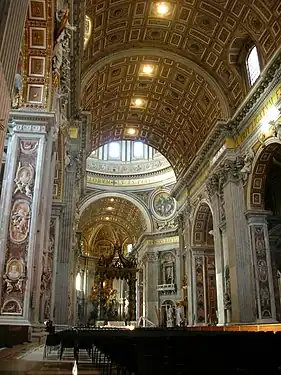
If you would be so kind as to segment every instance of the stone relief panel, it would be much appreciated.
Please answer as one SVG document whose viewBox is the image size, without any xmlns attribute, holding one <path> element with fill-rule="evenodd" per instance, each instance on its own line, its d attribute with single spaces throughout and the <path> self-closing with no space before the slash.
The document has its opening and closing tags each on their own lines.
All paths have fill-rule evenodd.
<svg viewBox="0 0 281 375">
<path fill-rule="evenodd" d="M 29 226 L 31 214 L 30 203 L 22 199 L 19 199 L 14 202 L 11 213 L 10 226 L 10 238 L 13 243 L 20 243 L 26 240 L 29 232 Z"/>
<path fill-rule="evenodd" d="M 176 200 L 172 197 L 170 196 L 169 192 L 164 190 L 159 190 L 161 191 L 154 192 L 151 197 L 151 209 L 153 214 L 157 219 L 162 220 L 166 220 L 170 218 L 175 214 L 176 210 Z"/>
<path fill-rule="evenodd" d="M 195 259 L 195 274 L 196 296 L 196 313 L 197 323 L 204 323 L 205 321 L 205 303 L 204 282 L 204 256 L 195 256 L 194 261 Z"/>
<path fill-rule="evenodd" d="M 56 218 L 52 216 L 50 224 L 49 240 L 49 244 L 48 248 L 43 250 L 42 263 L 41 285 L 40 298 L 40 321 L 42 322 L 52 317 L 52 287 L 54 260 L 55 245 L 56 231 Z"/>
<path fill-rule="evenodd" d="M 32 190 L 34 179 L 34 170 L 31 164 L 24 166 L 21 165 L 21 162 L 19 162 L 15 180 L 14 180 L 16 187 L 15 185 L 14 195 L 18 192 L 22 193 L 28 197 L 28 198 L 32 199 Z"/>
<path fill-rule="evenodd" d="M 264 226 L 260 225 L 255 225 L 251 226 L 252 242 L 252 246 L 254 254 L 255 263 L 256 281 L 257 282 L 259 297 L 258 295 L 257 300 L 260 300 L 260 309 L 261 319 L 269 319 L 272 317 L 271 304 L 271 299 L 269 283 L 269 277 L 268 272 L 269 272 L 266 254 L 265 232 Z"/>
<path fill-rule="evenodd" d="M 36 174 L 36 166 L 38 146 L 39 142 L 35 139 L 23 139 L 19 141 L 19 147 L 17 165 L 17 169 L 14 176 L 14 186 L 12 191 L 11 208 L 9 219 L 9 227 L 7 239 L 4 269 L 3 276 L 1 308 L 1 314 L 8 315 L 22 315 L 25 292 L 26 275 L 28 255 L 27 249 L 29 238 L 30 222 L 32 215 L 32 209 L 33 191 Z"/>
</svg>

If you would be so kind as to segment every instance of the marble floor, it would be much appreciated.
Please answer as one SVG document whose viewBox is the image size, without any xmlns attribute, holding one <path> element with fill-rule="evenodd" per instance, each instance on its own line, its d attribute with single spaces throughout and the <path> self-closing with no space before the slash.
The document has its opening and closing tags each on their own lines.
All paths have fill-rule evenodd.
<svg viewBox="0 0 281 375">
<path fill-rule="evenodd" d="M 20 345 L 13 348 L 1 349 L 0 352 L 0 375 L 4 374 L 11 375 L 45 375 L 49 374 L 72 375 L 72 371 L 74 363 L 70 356 L 66 353 L 65 359 L 62 361 L 57 360 L 55 356 L 47 360 L 43 360 L 43 347 L 33 344 L 26 344 L 24 345 Z M 78 368 L 77 375 L 88 375 L 86 374 L 98 375 L 102 373 L 94 368 L 91 363 L 84 362 L 78 364 Z"/>
</svg>

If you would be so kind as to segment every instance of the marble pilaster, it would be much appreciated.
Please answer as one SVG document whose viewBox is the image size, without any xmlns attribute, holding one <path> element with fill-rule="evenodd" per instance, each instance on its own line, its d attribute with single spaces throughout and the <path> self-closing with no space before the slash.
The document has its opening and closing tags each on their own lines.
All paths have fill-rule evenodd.
<svg viewBox="0 0 281 375">
<path fill-rule="evenodd" d="M 220 224 L 225 220 L 224 213 L 222 210 L 221 197 L 219 193 L 220 188 L 218 179 L 214 178 L 208 181 L 207 186 L 213 213 L 213 226 L 214 246 L 215 256 L 216 278 L 217 302 L 217 315 L 218 325 L 223 325 L 226 323 L 225 314 L 224 295 L 225 297 L 225 277 L 224 273 L 225 267 L 225 254 L 227 251 L 226 247 L 226 243 L 222 239 L 222 231 L 220 228 Z"/>
<path fill-rule="evenodd" d="M 158 257 L 156 253 L 151 252 L 147 254 L 146 267 L 146 296 L 146 318 L 157 325 L 158 325 L 158 322 L 156 314 L 156 309 L 158 309 L 158 294 L 157 290 L 158 282 Z"/>
<path fill-rule="evenodd" d="M 79 135 L 74 139 L 70 139 L 68 146 L 65 170 L 63 201 L 64 207 L 61 215 L 60 222 L 59 247 L 57 257 L 57 273 L 61 276 L 56 279 L 55 312 L 55 323 L 62 325 L 70 325 L 74 324 L 75 319 L 76 303 L 75 299 L 76 293 L 75 286 L 76 270 L 75 253 L 77 255 L 78 247 L 75 230 L 75 217 L 76 205 L 79 198 L 80 190 L 80 182 L 79 178 L 81 166 L 80 159 L 80 146 Z"/>
<path fill-rule="evenodd" d="M 276 308 L 275 301 L 273 280 L 271 259 L 267 219 L 268 212 L 262 212 L 248 211 L 247 216 L 251 241 L 251 245 L 254 269 L 255 278 L 257 319 L 259 323 L 268 323 L 276 321 Z"/>
<path fill-rule="evenodd" d="M 10 167 L 5 169 L 0 208 L 0 218 L 1 226 L 0 243 L 1 301 L 0 324 L 23 324 L 38 323 L 39 301 L 40 297 L 43 249 L 49 230 L 49 218 L 47 214 L 49 193 L 52 188 L 52 184 L 46 184 L 46 174 L 50 179 L 51 164 L 53 145 L 55 119 L 54 114 L 42 113 L 34 115 L 29 113 L 15 111 L 11 113 L 12 121 L 10 128 L 12 129 L 7 154 L 7 165 Z"/>
</svg>

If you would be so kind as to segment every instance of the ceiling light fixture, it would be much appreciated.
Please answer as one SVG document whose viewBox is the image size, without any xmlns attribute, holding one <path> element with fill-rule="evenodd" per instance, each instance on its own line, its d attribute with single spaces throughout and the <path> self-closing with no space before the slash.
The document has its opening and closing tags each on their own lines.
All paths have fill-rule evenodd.
<svg viewBox="0 0 281 375">
<path fill-rule="evenodd" d="M 139 107 L 143 105 L 143 100 L 139 98 L 137 99 L 135 99 L 135 104 L 138 108 Z"/>
<path fill-rule="evenodd" d="M 110 201 L 113 202 L 114 200 L 114 198 L 110 198 Z"/>
<path fill-rule="evenodd" d="M 114 209 L 114 208 L 109 206 L 110 207 L 105 208 L 109 211 L 115 210 Z"/>
<path fill-rule="evenodd" d="M 144 65 L 143 68 L 143 73 L 146 74 L 152 74 L 154 69 L 153 70 L 153 66 L 151 65 Z"/>
<path fill-rule="evenodd" d="M 109 217 L 105 217 L 106 220 L 109 220 Z"/>
<path fill-rule="evenodd" d="M 161 2 L 156 5 L 156 10 L 158 14 L 158 15 L 163 16 L 164 16 L 168 15 L 169 11 L 169 6 L 168 4 L 164 2 Z"/>
<path fill-rule="evenodd" d="M 128 130 L 126 131 L 128 135 L 135 135 L 136 133 L 136 129 L 132 128 L 128 128 L 130 129 L 126 129 Z"/>
</svg>

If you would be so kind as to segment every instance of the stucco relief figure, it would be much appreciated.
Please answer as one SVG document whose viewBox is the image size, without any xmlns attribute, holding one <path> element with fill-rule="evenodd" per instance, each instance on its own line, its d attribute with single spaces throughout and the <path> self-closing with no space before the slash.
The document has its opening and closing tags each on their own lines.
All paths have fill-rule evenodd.
<svg viewBox="0 0 281 375">
<path fill-rule="evenodd" d="M 64 51 L 69 52 L 69 40 L 71 36 L 70 31 L 75 31 L 77 27 L 70 25 L 69 20 L 69 9 L 63 9 L 56 12 L 57 27 L 55 31 L 55 43 L 53 51 L 53 71 L 55 75 L 60 75 L 60 72 L 63 61 L 63 57 Z"/>
<path fill-rule="evenodd" d="M 241 176 L 244 183 L 245 185 L 247 181 L 252 169 L 252 163 L 255 155 L 252 149 L 250 149 L 246 154 L 244 157 L 244 165 L 240 172 L 241 172 Z"/>
<path fill-rule="evenodd" d="M 21 315 L 22 313 L 22 308 L 20 304 L 16 299 L 12 298 L 4 302 L 3 306 L 1 309 L 1 314 L 6 315 Z"/>
<path fill-rule="evenodd" d="M 24 241 L 27 237 L 29 229 L 30 215 L 30 208 L 29 203 L 23 200 L 17 200 L 16 202 L 15 200 L 13 207 L 11 211 L 10 228 L 10 237 L 13 242 L 19 242 L 17 243 Z"/>
<path fill-rule="evenodd" d="M 38 140 L 22 140 L 20 143 L 20 148 L 22 153 L 25 154 L 32 154 L 37 148 L 39 144 Z"/>
<path fill-rule="evenodd" d="M 16 186 L 14 192 L 15 195 L 18 192 L 24 194 L 31 199 L 32 199 L 32 187 L 34 175 L 34 170 L 31 164 L 27 166 L 22 166 L 20 161 L 18 167 L 16 174 L 16 178 L 14 180 Z"/>
<path fill-rule="evenodd" d="M 255 248 L 258 255 L 258 256 L 262 256 L 265 255 L 265 245 L 264 236 L 264 232 L 262 227 L 255 227 L 254 230 Z"/>
<path fill-rule="evenodd" d="M 170 216 L 174 213 L 175 209 L 175 200 L 168 193 L 164 192 L 162 192 L 155 196 L 153 203 L 153 206 L 155 213 L 161 217 L 165 218 Z"/>
<path fill-rule="evenodd" d="M 23 282 L 25 278 L 24 267 L 25 267 L 24 262 L 22 259 L 11 258 L 7 261 L 6 268 L 6 272 L 3 277 L 4 281 L 6 285 L 6 293 L 9 294 L 14 291 L 19 291 L 21 294 L 23 291 Z"/>
</svg>

